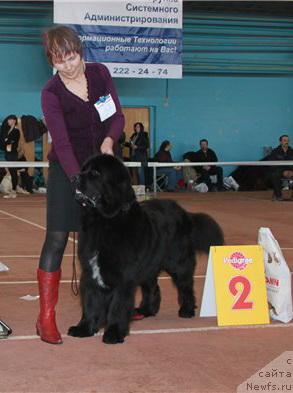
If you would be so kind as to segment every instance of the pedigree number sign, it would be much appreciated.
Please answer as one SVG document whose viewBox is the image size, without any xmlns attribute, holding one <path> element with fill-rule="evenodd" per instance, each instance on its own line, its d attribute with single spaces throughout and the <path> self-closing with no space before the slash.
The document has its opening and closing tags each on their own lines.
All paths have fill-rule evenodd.
<svg viewBox="0 0 293 393">
<path fill-rule="evenodd" d="M 263 251 L 261 246 L 223 246 L 211 247 L 215 290 L 218 322 L 218 326 L 233 325 L 269 324 L 269 316 L 265 279 Z"/>
</svg>

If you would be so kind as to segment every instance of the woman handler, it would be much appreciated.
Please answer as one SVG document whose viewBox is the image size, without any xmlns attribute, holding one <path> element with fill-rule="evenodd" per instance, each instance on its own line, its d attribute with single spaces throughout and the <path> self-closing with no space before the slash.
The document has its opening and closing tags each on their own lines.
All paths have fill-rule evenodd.
<svg viewBox="0 0 293 393">
<path fill-rule="evenodd" d="M 124 118 L 113 82 L 108 70 L 104 65 L 97 63 L 85 64 L 83 60 L 81 42 L 76 32 L 66 26 L 58 26 L 46 31 L 44 38 L 45 50 L 49 62 L 58 71 L 47 83 L 42 91 L 41 101 L 46 123 L 52 139 L 52 147 L 48 156 L 49 164 L 49 171 L 47 189 L 47 228 L 45 241 L 42 250 L 37 274 L 38 278 L 40 298 L 40 313 L 36 324 L 37 332 L 43 341 L 54 344 L 61 344 L 62 340 L 55 321 L 55 308 L 58 298 L 58 291 L 61 274 L 61 262 L 70 231 L 77 231 L 79 226 L 79 207 L 74 199 L 71 184 L 72 177 L 79 172 L 84 161 L 95 153 L 113 154 L 114 144 L 118 141 L 124 126 Z"/>
</svg>

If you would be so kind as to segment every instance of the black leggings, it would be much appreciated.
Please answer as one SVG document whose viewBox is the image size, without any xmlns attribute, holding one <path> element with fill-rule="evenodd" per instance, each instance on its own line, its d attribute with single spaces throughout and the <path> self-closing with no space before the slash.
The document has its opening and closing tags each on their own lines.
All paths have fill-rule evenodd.
<svg viewBox="0 0 293 393">
<path fill-rule="evenodd" d="M 282 182 L 281 180 L 283 176 L 284 169 L 280 168 L 276 168 L 278 169 L 275 169 L 271 172 L 270 177 L 271 184 L 273 188 L 274 194 L 277 197 L 281 197 L 282 195 Z"/>
<path fill-rule="evenodd" d="M 9 171 L 11 176 L 12 187 L 13 191 L 16 191 L 16 189 L 18 182 L 18 178 L 17 169 L 15 168 L 8 168 Z"/>
<path fill-rule="evenodd" d="M 65 248 L 68 240 L 69 232 L 47 231 L 45 240 L 40 257 L 39 268 L 47 272 L 54 272 L 60 269 L 61 264 Z"/>
<path fill-rule="evenodd" d="M 17 169 L 15 168 L 8 168 L 9 171 L 11 176 L 12 188 L 15 192 L 18 182 L 18 176 Z M 7 152 L 6 151 L 5 156 L 6 161 L 18 161 L 18 156 L 17 152 Z"/>
</svg>

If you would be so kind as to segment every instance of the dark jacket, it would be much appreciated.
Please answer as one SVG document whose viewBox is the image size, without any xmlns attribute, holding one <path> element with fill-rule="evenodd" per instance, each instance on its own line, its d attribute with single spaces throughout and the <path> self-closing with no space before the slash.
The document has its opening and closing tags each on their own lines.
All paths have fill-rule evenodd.
<svg viewBox="0 0 293 393">
<path fill-rule="evenodd" d="M 267 156 L 267 160 L 275 161 L 276 160 L 281 160 L 279 161 L 286 160 L 293 160 L 293 149 L 289 146 L 286 152 L 283 149 L 281 145 L 280 144 L 277 148 L 273 149 L 271 153 Z"/>
<path fill-rule="evenodd" d="M 217 162 L 218 160 L 216 153 L 211 149 L 209 147 L 208 150 L 205 152 L 204 153 L 201 149 L 195 152 L 188 152 L 183 155 L 183 159 L 185 160 L 186 159 L 190 161 L 191 162 Z M 196 171 L 200 173 L 203 171 L 203 168 L 198 166 L 197 168 L 196 166 Z"/>
<path fill-rule="evenodd" d="M 208 149 L 206 153 L 204 153 L 201 149 L 195 152 L 191 151 L 184 154 L 183 157 L 184 161 L 186 159 L 190 161 L 191 162 L 217 162 L 218 160 L 216 153 L 211 149 Z"/>
<path fill-rule="evenodd" d="M 20 132 L 17 128 L 13 128 L 11 131 L 7 130 L 4 133 L 3 137 L 3 141 L 5 148 L 5 155 L 16 155 L 17 157 L 17 153 L 20 136 Z M 9 145 L 11 145 L 9 151 L 7 150 Z"/>
<path fill-rule="evenodd" d="M 155 155 L 153 161 L 156 162 L 164 162 L 168 163 L 169 162 L 173 162 L 173 160 L 170 152 L 168 151 L 163 150 L 159 150 Z"/>
<path fill-rule="evenodd" d="M 217 162 L 218 160 L 216 153 L 211 149 L 209 147 L 208 150 L 205 152 L 204 153 L 201 149 L 196 152 L 195 153 L 195 158 L 196 162 Z"/>
<path fill-rule="evenodd" d="M 24 138 L 26 142 L 36 141 L 38 139 L 45 133 L 47 132 L 47 129 L 45 125 L 42 121 L 37 119 L 33 116 L 29 115 L 24 115 L 21 117 L 21 121 Z"/>
<path fill-rule="evenodd" d="M 147 160 L 148 154 L 149 142 L 148 133 L 144 131 L 139 131 L 141 132 L 135 132 L 131 135 L 130 140 L 130 156 L 132 161 L 146 162 Z M 137 146 L 136 150 L 131 147 L 133 144 Z"/>
<path fill-rule="evenodd" d="M 286 161 L 293 160 L 293 150 L 289 145 L 287 151 L 284 151 L 281 145 L 280 144 L 277 148 L 273 149 L 271 153 L 267 156 L 266 160 L 273 161 Z M 275 167 L 270 167 L 272 172 L 273 171 L 277 171 L 292 170 L 293 166 L 273 166 Z"/>
<path fill-rule="evenodd" d="M 5 139 L 7 136 L 8 130 L 9 132 L 10 126 L 8 124 L 8 120 L 10 117 L 11 116 L 7 116 L 2 122 L 1 126 L 0 137 L 0 149 L 4 151 L 6 151 L 6 146 Z"/>
</svg>

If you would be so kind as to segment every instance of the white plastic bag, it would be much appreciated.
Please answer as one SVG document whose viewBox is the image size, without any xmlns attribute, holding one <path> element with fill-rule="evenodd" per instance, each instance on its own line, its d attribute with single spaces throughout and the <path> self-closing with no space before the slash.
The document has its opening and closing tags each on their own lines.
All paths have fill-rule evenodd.
<svg viewBox="0 0 293 393">
<path fill-rule="evenodd" d="M 240 186 L 239 185 L 232 176 L 228 176 L 230 177 L 224 177 L 223 182 L 225 188 L 229 190 L 232 189 L 236 191 L 238 191 Z"/>
<path fill-rule="evenodd" d="M 198 183 L 200 184 L 196 184 L 192 187 L 193 191 L 200 192 L 200 193 L 204 193 L 208 192 L 208 186 L 204 183 Z"/>
<path fill-rule="evenodd" d="M 292 320 L 293 316 L 292 304 L 291 281 L 291 273 L 289 269 L 279 245 L 277 241 L 274 237 L 269 228 L 260 228 L 258 235 L 258 244 L 262 246 L 264 250 L 264 258 L 266 279 L 266 283 L 268 300 L 271 306 L 270 313 L 271 318 L 286 323 Z"/>
</svg>

